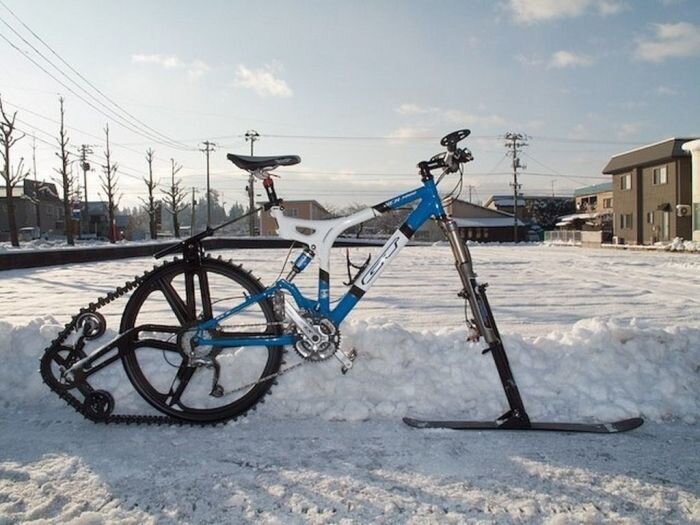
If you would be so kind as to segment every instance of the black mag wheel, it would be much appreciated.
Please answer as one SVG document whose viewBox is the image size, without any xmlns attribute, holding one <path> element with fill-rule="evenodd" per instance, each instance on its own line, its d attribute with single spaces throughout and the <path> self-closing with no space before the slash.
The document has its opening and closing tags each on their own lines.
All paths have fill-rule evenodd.
<svg viewBox="0 0 700 525">
<path fill-rule="evenodd" d="M 223 396 L 211 395 L 219 390 L 213 387 L 214 368 L 204 366 L 193 366 L 177 343 L 177 337 L 171 333 L 142 332 L 125 341 L 121 351 L 124 368 L 133 386 L 147 402 L 165 414 L 188 421 L 203 423 L 222 421 L 236 417 L 250 409 L 266 395 L 275 380 L 273 376 L 282 365 L 283 346 L 266 346 L 221 348 L 215 359 L 220 367 L 219 384 L 223 390 Z M 213 318 L 263 290 L 261 283 L 241 267 L 220 260 L 204 257 L 199 264 L 175 260 L 157 270 L 135 290 L 126 306 L 121 323 L 121 332 L 143 324 L 156 324 L 188 328 L 200 320 Z M 281 333 L 281 326 L 277 323 L 271 302 L 266 300 L 254 304 L 223 321 L 221 328 L 224 333 L 234 332 L 239 336 Z M 198 354 L 207 356 L 211 347 L 196 347 Z"/>
</svg>

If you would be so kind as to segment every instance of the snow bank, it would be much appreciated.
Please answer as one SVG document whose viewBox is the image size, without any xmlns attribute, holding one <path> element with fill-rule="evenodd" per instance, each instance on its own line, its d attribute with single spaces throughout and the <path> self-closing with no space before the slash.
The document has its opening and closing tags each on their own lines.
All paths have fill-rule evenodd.
<svg viewBox="0 0 700 525">
<path fill-rule="evenodd" d="M 682 238 L 676 237 L 669 243 L 656 243 L 656 245 L 660 245 L 663 250 L 667 251 L 671 251 L 700 252 L 700 242 L 690 241 L 683 240 Z"/>
<path fill-rule="evenodd" d="M 700 329 L 677 327 L 661 329 L 632 322 L 597 319 L 588 319 L 577 323 L 569 331 L 558 331 L 530 342 L 516 336 L 505 337 L 505 345 L 526 406 L 533 419 L 565 420 L 593 418 L 608 419 L 640 415 L 655 421 L 677 418 L 690 423 L 697 423 L 700 412 Z M 360 321 L 344 325 L 343 347 L 355 347 L 359 354 L 354 369 L 342 377 L 336 359 L 323 363 L 309 363 L 283 376 L 259 412 L 272 418 L 322 418 L 332 420 L 394 419 L 410 413 L 449 417 L 494 418 L 505 409 L 505 401 L 492 358 L 481 354 L 483 343 L 466 343 L 464 330 L 409 331 L 396 324 L 379 324 Z M 3 366 L 0 370 L 0 407 L 25 410 L 41 405 L 55 406 L 58 411 L 71 411 L 43 385 L 37 371 L 40 354 L 60 328 L 51 317 L 43 317 L 23 326 L 0 322 L 0 353 L 3 357 Z M 152 409 L 133 391 L 118 363 L 95 378 L 96 388 L 107 388 L 115 394 L 119 413 L 152 413 Z M 296 354 L 289 353 L 288 365 L 297 361 Z"/>
</svg>

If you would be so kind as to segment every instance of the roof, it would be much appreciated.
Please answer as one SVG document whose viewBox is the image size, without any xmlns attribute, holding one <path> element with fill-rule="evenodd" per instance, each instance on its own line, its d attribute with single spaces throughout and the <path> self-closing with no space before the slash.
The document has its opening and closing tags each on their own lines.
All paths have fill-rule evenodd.
<svg viewBox="0 0 700 525">
<path fill-rule="evenodd" d="M 565 196 L 539 195 L 526 195 L 520 194 L 518 197 L 518 206 L 525 206 L 527 201 L 571 201 L 572 197 Z M 483 206 L 489 207 L 489 205 L 493 203 L 499 206 L 513 207 L 513 194 L 504 194 L 502 195 L 493 195 L 488 198 Z"/>
<path fill-rule="evenodd" d="M 503 216 L 505 217 L 486 217 L 464 218 L 453 218 L 458 227 L 513 227 L 514 223 L 513 217 Z M 520 226 L 525 226 L 525 223 L 518 219 L 517 224 Z"/>
<path fill-rule="evenodd" d="M 28 179 L 24 179 L 22 186 L 14 186 L 13 195 L 16 198 L 28 198 L 33 199 L 38 197 L 40 200 L 61 202 L 56 190 L 56 186 L 52 183 L 38 182 Z M 0 186 L 0 198 L 3 198 L 7 196 L 6 186 Z"/>
<path fill-rule="evenodd" d="M 35 180 L 24 178 L 23 185 L 24 193 L 30 197 L 35 197 L 38 193 L 39 198 L 61 201 L 60 200 L 55 184 L 41 181 L 33 181 Z"/>
<path fill-rule="evenodd" d="M 460 217 L 460 212 L 465 211 L 456 206 L 454 204 L 458 203 L 462 206 L 465 206 L 472 209 L 473 212 L 480 213 L 485 217 L 513 217 L 513 215 L 509 213 L 493 208 L 490 208 L 460 199 L 454 199 L 451 211 L 452 218 L 469 218 L 473 216 L 464 217 Z"/>
<path fill-rule="evenodd" d="M 314 199 L 291 200 L 283 199 L 283 205 L 295 205 L 312 204 L 324 211 L 324 212 L 329 213 L 319 202 Z"/>
<path fill-rule="evenodd" d="M 503 206 L 513 206 L 513 200 L 514 200 L 512 195 L 491 195 L 486 201 L 484 206 L 487 207 L 492 203 L 496 205 Z M 525 206 L 525 198 L 520 194 L 517 201 L 518 206 Z"/>
<path fill-rule="evenodd" d="M 613 191 L 613 187 L 612 182 L 603 183 L 589 186 L 588 186 L 574 190 L 574 196 L 577 197 L 585 195 L 591 195 L 605 192 L 609 192 Z"/>
<path fill-rule="evenodd" d="M 630 170 L 632 168 L 650 165 L 675 158 L 687 157 L 689 154 L 681 148 L 684 143 L 696 139 L 694 138 L 670 138 L 659 142 L 638 148 L 612 156 L 608 163 L 603 170 L 603 174 L 615 174 Z"/>
</svg>

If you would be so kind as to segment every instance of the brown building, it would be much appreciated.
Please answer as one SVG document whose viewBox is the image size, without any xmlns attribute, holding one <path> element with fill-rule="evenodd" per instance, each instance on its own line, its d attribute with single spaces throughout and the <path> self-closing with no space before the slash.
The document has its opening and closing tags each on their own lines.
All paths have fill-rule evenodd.
<svg viewBox="0 0 700 525">
<path fill-rule="evenodd" d="M 480 242 L 514 242 L 514 215 L 459 200 L 455 200 L 444 208 L 446 213 L 454 219 L 457 224 L 460 235 L 464 240 L 470 240 Z M 435 221 L 430 221 L 416 233 L 416 240 L 434 241 L 444 239 L 444 236 Z M 518 219 L 518 241 L 528 241 L 528 226 L 522 221 Z"/>
<path fill-rule="evenodd" d="M 689 154 L 682 149 L 682 145 L 693 139 L 687 138 L 671 138 L 666 140 L 613 156 L 602 172 L 613 176 L 614 230 L 613 242 L 624 244 L 651 244 L 661 241 L 669 241 L 676 237 L 692 239 L 692 229 L 690 207 L 692 200 L 691 175 L 691 160 Z"/>
<path fill-rule="evenodd" d="M 13 199 L 15 207 L 15 216 L 18 229 L 28 227 L 38 226 L 41 233 L 51 232 L 62 233 L 64 221 L 63 217 L 64 213 L 62 200 L 58 196 L 55 184 L 25 179 L 22 184 L 15 188 L 13 192 Z M 0 187 L 0 236 L 4 231 L 9 237 L 9 227 L 7 215 L 7 199 L 4 187 Z"/>
<path fill-rule="evenodd" d="M 295 218 L 313 220 L 320 220 L 330 218 L 331 214 L 319 203 L 315 200 L 296 200 L 292 201 L 285 200 L 283 203 L 284 211 L 284 215 Z M 275 219 L 271 216 L 269 211 L 262 211 L 260 218 L 260 235 L 265 236 L 276 236 L 278 227 Z"/>
<path fill-rule="evenodd" d="M 601 214 L 613 214 L 613 187 L 612 183 L 608 182 L 574 190 L 574 195 L 576 211 L 580 213 L 589 212 L 595 212 Z"/>
</svg>

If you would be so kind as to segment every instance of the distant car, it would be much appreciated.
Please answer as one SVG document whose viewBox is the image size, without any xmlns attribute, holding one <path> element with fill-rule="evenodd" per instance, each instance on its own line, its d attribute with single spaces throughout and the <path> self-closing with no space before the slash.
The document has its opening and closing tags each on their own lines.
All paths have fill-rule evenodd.
<svg viewBox="0 0 700 525">
<path fill-rule="evenodd" d="M 29 241 L 41 238 L 40 228 L 35 226 L 31 226 L 29 227 L 24 227 L 19 229 L 18 236 L 21 241 Z"/>
</svg>

